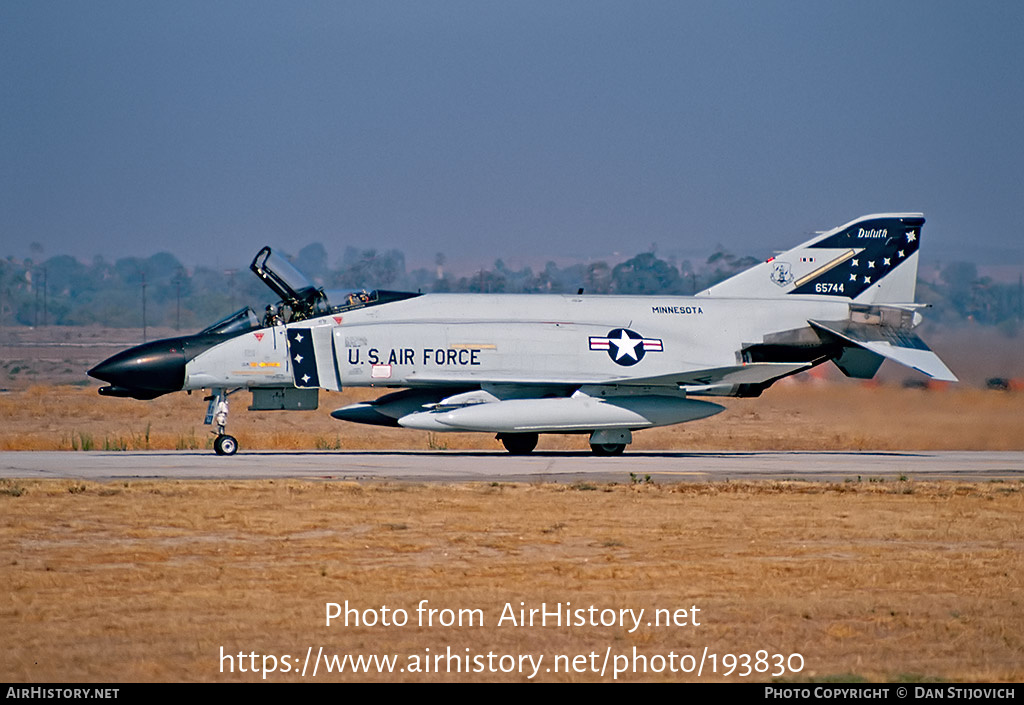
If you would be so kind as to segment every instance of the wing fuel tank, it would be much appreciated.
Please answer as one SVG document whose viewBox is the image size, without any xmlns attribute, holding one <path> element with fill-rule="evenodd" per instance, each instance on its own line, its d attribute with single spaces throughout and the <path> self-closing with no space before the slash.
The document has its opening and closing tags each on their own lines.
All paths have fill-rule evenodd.
<svg viewBox="0 0 1024 705">
<path fill-rule="evenodd" d="M 718 413 L 725 408 L 714 403 L 684 398 L 654 395 L 619 397 L 600 399 L 577 393 L 571 397 L 532 399 L 517 399 L 470 405 L 454 410 L 417 412 L 398 419 L 399 425 L 409 428 L 434 431 L 473 431 L 503 433 L 530 433 L 592 431 L 600 429 L 638 429 L 679 423 L 707 417 Z"/>
</svg>

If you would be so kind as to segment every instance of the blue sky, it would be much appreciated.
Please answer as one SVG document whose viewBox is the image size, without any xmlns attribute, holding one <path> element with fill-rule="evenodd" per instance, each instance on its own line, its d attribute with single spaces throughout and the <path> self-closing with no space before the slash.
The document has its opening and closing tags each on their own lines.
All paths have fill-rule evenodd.
<svg viewBox="0 0 1024 705">
<path fill-rule="evenodd" d="M 292 251 L 319 240 L 336 259 L 349 246 L 403 249 L 411 265 L 429 265 L 439 250 L 451 261 L 486 267 L 498 256 L 510 263 L 633 254 L 657 243 L 659 253 L 707 253 L 719 242 L 742 254 L 765 255 L 864 214 L 899 210 L 925 212 L 924 256 L 1024 263 L 1020 221 L 1024 194 L 1024 4 L 1017 2 L 364 2 L 90 1 L 4 0 L 0 13 L 0 254 L 28 255 L 30 242 L 42 243 L 45 254 L 112 257 L 170 251 L 185 262 L 244 268 L 263 243 Z"/>
</svg>

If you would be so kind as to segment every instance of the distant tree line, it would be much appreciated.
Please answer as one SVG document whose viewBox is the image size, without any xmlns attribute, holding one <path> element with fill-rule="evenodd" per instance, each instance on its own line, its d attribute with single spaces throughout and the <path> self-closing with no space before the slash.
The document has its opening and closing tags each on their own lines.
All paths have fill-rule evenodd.
<svg viewBox="0 0 1024 705">
<path fill-rule="evenodd" d="M 979 276 L 976 265 L 968 262 L 953 262 L 941 267 L 937 277 L 930 279 L 918 278 L 917 298 L 920 302 L 932 304 L 933 308 L 928 311 L 928 319 L 936 323 L 953 324 L 969 321 L 1001 327 L 1008 335 L 1016 335 L 1024 321 L 1024 276 L 1019 276 L 1017 282 L 998 282 L 987 276 Z"/>
<path fill-rule="evenodd" d="M 118 327 L 166 326 L 192 332 L 247 304 L 259 310 L 271 301 L 272 293 L 246 269 L 217 269 L 201 266 L 187 268 L 169 253 L 158 253 L 147 258 L 122 258 L 111 262 L 98 255 L 88 264 L 66 255 L 18 260 L 12 257 L 0 261 L 0 325 L 104 325 Z M 550 293 L 627 294 L 691 295 L 759 262 L 756 258 L 718 251 L 701 263 L 665 261 L 649 250 L 614 265 L 604 261 L 577 263 L 561 267 L 551 261 L 536 272 L 530 267 L 512 269 L 501 259 L 471 274 L 457 275 L 445 270 L 446 257 L 438 253 L 434 267 L 408 270 L 402 251 L 348 248 L 332 268 L 323 244 L 314 242 L 288 258 L 318 285 L 326 289 L 389 289 L 428 292 Z M 968 320 L 1001 327 L 1013 335 L 1022 323 L 1024 282 L 1001 283 L 979 275 L 975 265 L 956 261 L 941 268 L 935 280 L 919 279 L 918 300 L 934 305 L 927 319 L 951 326 Z"/>
</svg>

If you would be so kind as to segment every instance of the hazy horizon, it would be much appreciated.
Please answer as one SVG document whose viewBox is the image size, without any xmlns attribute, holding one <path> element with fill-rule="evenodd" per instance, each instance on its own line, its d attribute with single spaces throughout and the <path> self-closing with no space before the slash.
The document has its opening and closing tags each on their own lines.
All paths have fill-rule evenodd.
<svg viewBox="0 0 1024 705">
<path fill-rule="evenodd" d="M 23 258 L 37 242 L 46 256 L 145 256 L 164 249 L 186 264 L 243 269 L 264 243 L 291 252 L 318 241 L 336 258 L 348 247 L 404 251 L 410 267 L 431 266 L 438 251 L 453 265 L 488 266 L 500 256 L 514 266 L 550 259 L 602 259 L 617 251 L 629 257 L 657 243 L 658 253 L 713 252 L 717 246 L 760 257 L 870 212 L 919 211 L 926 215 L 924 261 L 1024 262 L 1017 215 L 1024 193 L 1024 81 L 1024 7 L 1018 3 L 880 2 L 845 3 L 485 2 L 154 2 L 66 2 L 0 4 L 0 250 Z"/>
</svg>

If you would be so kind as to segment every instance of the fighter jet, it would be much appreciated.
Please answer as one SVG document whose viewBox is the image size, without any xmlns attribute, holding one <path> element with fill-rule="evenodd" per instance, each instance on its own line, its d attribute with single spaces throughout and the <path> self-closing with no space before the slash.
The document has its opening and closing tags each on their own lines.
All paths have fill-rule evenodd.
<svg viewBox="0 0 1024 705">
<path fill-rule="evenodd" d="M 101 395 L 150 399 L 179 390 L 210 390 L 206 424 L 217 418 L 216 453 L 229 456 L 239 449 L 236 439 L 227 434 L 224 401 L 231 393 L 250 390 L 253 410 L 317 409 L 319 391 L 365 386 L 401 390 L 335 410 L 331 415 L 343 421 L 432 431 L 493 433 L 513 455 L 532 452 L 541 433 L 587 434 L 595 455 L 620 454 L 639 430 L 705 418 L 724 408 L 701 397 L 755 397 L 778 380 L 831 361 L 848 377 L 871 379 L 886 358 L 942 381 L 957 378 L 915 333 L 924 305 L 914 302 L 923 216 L 917 212 L 867 215 L 828 231 L 690 297 L 664 296 L 425 294 L 381 290 L 346 292 L 323 291 L 267 246 L 256 255 L 250 269 L 281 298 L 261 316 L 246 307 L 194 335 L 151 342 L 120 352 L 88 371 L 110 385 L 99 389 Z"/>
</svg>

